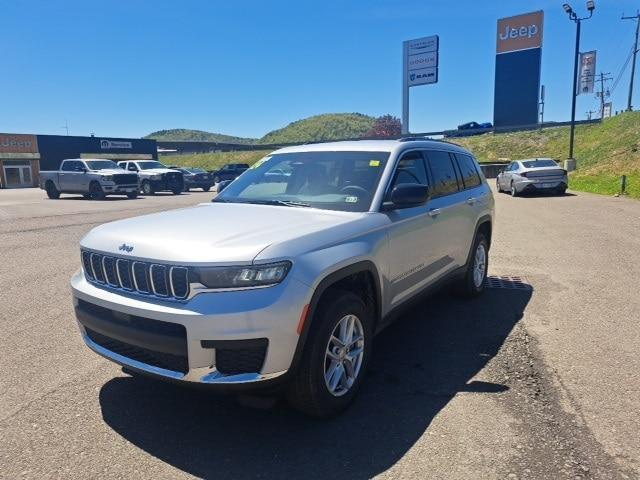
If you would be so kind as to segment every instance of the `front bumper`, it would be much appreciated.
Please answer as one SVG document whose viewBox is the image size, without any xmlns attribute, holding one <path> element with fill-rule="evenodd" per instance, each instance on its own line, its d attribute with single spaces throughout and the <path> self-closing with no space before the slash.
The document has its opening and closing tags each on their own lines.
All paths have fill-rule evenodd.
<svg viewBox="0 0 640 480">
<path fill-rule="evenodd" d="M 102 183 L 101 186 L 105 194 L 121 194 L 123 195 L 129 193 L 138 192 L 138 184 L 128 184 L 118 185 L 114 183 Z"/>
<path fill-rule="evenodd" d="M 291 366 L 299 337 L 296 331 L 301 312 L 311 297 L 310 288 L 290 277 L 277 286 L 254 290 L 202 293 L 183 303 L 111 291 L 88 282 L 81 270 L 72 279 L 71 284 L 77 321 L 85 344 L 95 352 L 127 368 L 167 380 L 200 384 L 227 386 L 257 386 L 285 375 Z M 266 347 L 261 367 L 248 371 L 229 368 L 229 348 L 240 348 L 258 342 Z M 156 358 L 167 359 L 166 355 L 184 355 L 185 368 L 166 367 L 176 362 L 156 361 Z M 222 368 L 222 352 L 226 355 L 226 366 Z"/>
</svg>

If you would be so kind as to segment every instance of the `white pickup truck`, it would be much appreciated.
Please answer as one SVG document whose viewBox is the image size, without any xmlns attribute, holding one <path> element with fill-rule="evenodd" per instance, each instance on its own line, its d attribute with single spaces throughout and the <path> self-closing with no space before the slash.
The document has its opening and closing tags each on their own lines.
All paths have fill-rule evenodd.
<svg viewBox="0 0 640 480">
<path fill-rule="evenodd" d="M 113 161 L 105 159 L 67 159 L 62 162 L 59 171 L 40 171 L 40 188 L 46 191 L 49 198 L 54 199 L 59 198 L 61 193 L 70 193 L 81 194 L 86 198 L 97 200 L 102 199 L 107 195 L 125 195 L 130 199 L 136 198 L 138 194 L 138 174 L 124 171 Z"/>
</svg>

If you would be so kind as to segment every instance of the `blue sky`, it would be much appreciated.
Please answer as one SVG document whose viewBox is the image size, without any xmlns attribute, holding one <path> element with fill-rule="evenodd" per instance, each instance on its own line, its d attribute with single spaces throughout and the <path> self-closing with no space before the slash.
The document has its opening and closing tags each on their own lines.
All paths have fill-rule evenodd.
<svg viewBox="0 0 640 480">
<path fill-rule="evenodd" d="M 345 0 L 301 1 L 179 1 L 145 0 L 22 1 L 0 0 L 0 132 L 62 134 L 66 119 L 71 134 L 138 137 L 162 128 L 192 128 L 243 136 L 259 136 L 301 118 L 326 112 L 359 112 L 371 115 L 401 114 L 401 41 L 430 34 L 440 34 L 440 80 L 437 85 L 412 88 L 410 129 L 415 132 L 451 128 L 464 121 L 492 121 L 496 19 L 542 8 L 546 14 L 542 63 L 542 81 L 547 87 L 546 119 L 561 121 L 569 118 L 575 28 L 561 8 L 563 1 L 473 1 Z M 594 18 L 583 24 L 582 51 L 598 49 L 598 70 L 617 75 L 631 48 L 635 22 L 619 20 L 622 13 L 633 14 L 640 2 L 621 0 L 598 0 Z M 630 67 L 612 94 L 614 110 L 625 108 Z M 578 98 L 578 118 L 598 106 L 595 97 L 584 95 Z M 571 1 L 576 11 L 586 12 L 585 1 Z M 634 101 L 640 109 L 640 84 Z"/>
</svg>

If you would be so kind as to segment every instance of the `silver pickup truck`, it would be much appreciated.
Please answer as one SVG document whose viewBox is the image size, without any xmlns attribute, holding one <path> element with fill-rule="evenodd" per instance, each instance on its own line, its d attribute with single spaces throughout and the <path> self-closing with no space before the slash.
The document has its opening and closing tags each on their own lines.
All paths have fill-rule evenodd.
<svg viewBox="0 0 640 480">
<path fill-rule="evenodd" d="M 86 198 L 97 200 L 102 199 L 107 195 L 125 195 L 130 199 L 136 198 L 138 194 L 138 174 L 124 171 L 115 162 L 106 159 L 65 159 L 62 163 L 59 171 L 40 171 L 40 188 L 46 191 L 49 198 L 56 199 L 63 193 L 70 193 L 81 194 Z"/>
</svg>

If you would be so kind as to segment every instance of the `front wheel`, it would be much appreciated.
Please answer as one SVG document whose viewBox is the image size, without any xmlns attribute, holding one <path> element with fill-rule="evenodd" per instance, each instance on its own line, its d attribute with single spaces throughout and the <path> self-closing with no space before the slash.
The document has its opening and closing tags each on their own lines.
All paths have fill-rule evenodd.
<svg viewBox="0 0 640 480">
<path fill-rule="evenodd" d="M 138 195 L 138 192 L 134 192 L 129 192 L 126 194 L 128 199 L 136 199 Z"/>
<path fill-rule="evenodd" d="M 459 292 L 466 297 L 474 297 L 483 293 L 485 286 L 488 268 L 489 257 L 488 256 L 489 248 L 487 239 L 483 232 L 478 232 L 474 241 L 470 259 L 468 263 L 466 272 L 459 285 Z"/>
<path fill-rule="evenodd" d="M 141 190 L 144 195 L 152 195 L 155 193 L 150 181 L 146 180 L 144 181 L 143 181 L 141 186 Z"/>
<path fill-rule="evenodd" d="M 99 183 L 95 182 L 94 182 L 90 184 L 89 194 L 91 199 L 94 200 L 101 200 L 105 198 L 105 195 Z"/>
<path fill-rule="evenodd" d="M 363 379 L 371 352 L 373 318 L 371 312 L 360 297 L 350 292 L 334 291 L 326 294 L 313 318 L 308 335 L 302 359 L 289 388 L 288 397 L 292 406 L 306 414 L 318 417 L 328 417 L 336 415 L 346 408 L 354 399 Z"/>
</svg>

